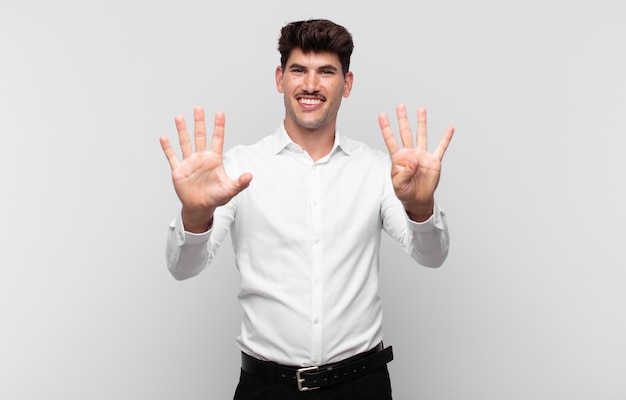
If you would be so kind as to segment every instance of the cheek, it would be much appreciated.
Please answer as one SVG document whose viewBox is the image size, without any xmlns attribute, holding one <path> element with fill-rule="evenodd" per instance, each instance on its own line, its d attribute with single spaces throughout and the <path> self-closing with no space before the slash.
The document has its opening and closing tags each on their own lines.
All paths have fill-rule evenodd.
<svg viewBox="0 0 626 400">
<path fill-rule="evenodd" d="M 333 88 L 333 92 L 337 94 L 337 97 L 346 97 L 349 92 L 349 91 L 346 85 L 339 84 L 334 86 Z"/>
<path fill-rule="evenodd" d="M 296 80 L 294 79 L 290 80 L 284 79 L 277 82 L 277 87 L 280 93 L 290 93 L 294 91 L 295 91 L 299 84 L 300 83 Z"/>
</svg>

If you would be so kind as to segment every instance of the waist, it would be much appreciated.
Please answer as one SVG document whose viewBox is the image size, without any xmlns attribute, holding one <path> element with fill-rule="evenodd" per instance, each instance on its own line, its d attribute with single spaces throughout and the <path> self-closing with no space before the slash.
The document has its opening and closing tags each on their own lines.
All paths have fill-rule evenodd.
<svg viewBox="0 0 626 400">
<path fill-rule="evenodd" d="M 275 381 L 285 384 L 294 385 L 301 391 L 313 390 L 343 382 L 356 378 L 383 367 L 393 359 L 392 347 L 384 348 L 382 342 L 370 350 L 348 358 L 339 362 L 318 366 L 297 366 L 283 365 L 267 361 L 259 360 L 242 352 L 242 370 L 247 373 L 269 381 Z"/>
<path fill-rule="evenodd" d="M 360 307 L 342 312 L 343 320 L 339 320 L 338 311 L 321 309 L 319 313 L 309 310 L 296 310 L 296 306 L 285 311 L 285 307 L 275 307 L 270 303 L 263 303 L 264 307 L 257 306 L 257 304 L 242 304 L 244 311 L 241 326 L 241 332 L 237 339 L 237 345 L 241 351 L 261 360 L 268 360 L 284 365 L 308 366 L 326 364 L 340 361 L 361 351 L 370 349 L 383 340 L 382 319 L 381 306 L 369 303 L 369 311 Z M 286 327 L 285 321 L 295 321 Z M 315 315 L 324 315 L 318 321 Z M 309 322 L 305 318 L 315 319 Z M 308 312 L 312 316 L 305 316 Z"/>
</svg>

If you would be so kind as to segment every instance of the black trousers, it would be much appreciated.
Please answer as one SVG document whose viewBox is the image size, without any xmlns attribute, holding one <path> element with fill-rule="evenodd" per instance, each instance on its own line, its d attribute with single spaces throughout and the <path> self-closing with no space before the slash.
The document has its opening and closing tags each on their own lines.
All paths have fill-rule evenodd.
<svg viewBox="0 0 626 400">
<path fill-rule="evenodd" d="M 234 400 L 388 400 L 392 399 L 390 379 L 387 365 L 351 381 L 315 390 L 304 392 L 300 392 L 295 385 L 291 385 L 265 380 L 241 371 L 240 380 L 234 396 Z"/>
</svg>

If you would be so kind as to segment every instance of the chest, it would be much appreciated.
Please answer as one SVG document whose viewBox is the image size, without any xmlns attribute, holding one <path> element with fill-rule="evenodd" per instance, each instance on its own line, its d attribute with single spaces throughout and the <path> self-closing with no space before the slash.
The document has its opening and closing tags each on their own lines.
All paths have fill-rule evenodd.
<svg viewBox="0 0 626 400">
<path fill-rule="evenodd" d="M 288 228 L 295 233 L 300 229 L 305 233 L 320 225 L 335 232 L 349 226 L 353 229 L 368 229 L 379 224 L 381 203 L 385 184 L 385 171 L 375 165 L 370 165 L 360 160 L 347 157 L 330 163 L 312 164 L 301 163 L 294 160 L 273 159 L 261 165 L 250 165 L 249 169 L 254 178 L 250 186 L 240 196 L 237 203 L 236 220 L 248 228 L 256 228 L 268 231 Z"/>
</svg>

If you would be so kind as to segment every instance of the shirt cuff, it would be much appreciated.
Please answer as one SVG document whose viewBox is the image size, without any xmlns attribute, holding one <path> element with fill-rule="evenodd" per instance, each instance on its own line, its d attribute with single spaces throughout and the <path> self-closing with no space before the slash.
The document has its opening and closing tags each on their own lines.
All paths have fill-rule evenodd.
<svg viewBox="0 0 626 400">
<path fill-rule="evenodd" d="M 205 242 L 211 237 L 212 227 L 205 232 L 201 233 L 194 233 L 185 231 L 182 223 L 182 219 L 179 215 L 175 220 L 171 222 L 170 227 L 174 231 L 178 246 L 182 246 L 183 244 L 192 245 L 201 243 Z"/>
<path fill-rule="evenodd" d="M 436 229 L 443 230 L 444 228 L 444 212 L 436 202 L 433 209 L 433 213 L 430 218 L 422 222 L 417 222 L 412 220 L 407 216 L 407 221 L 408 219 L 410 229 L 417 232 L 428 232 L 432 231 Z"/>
</svg>

